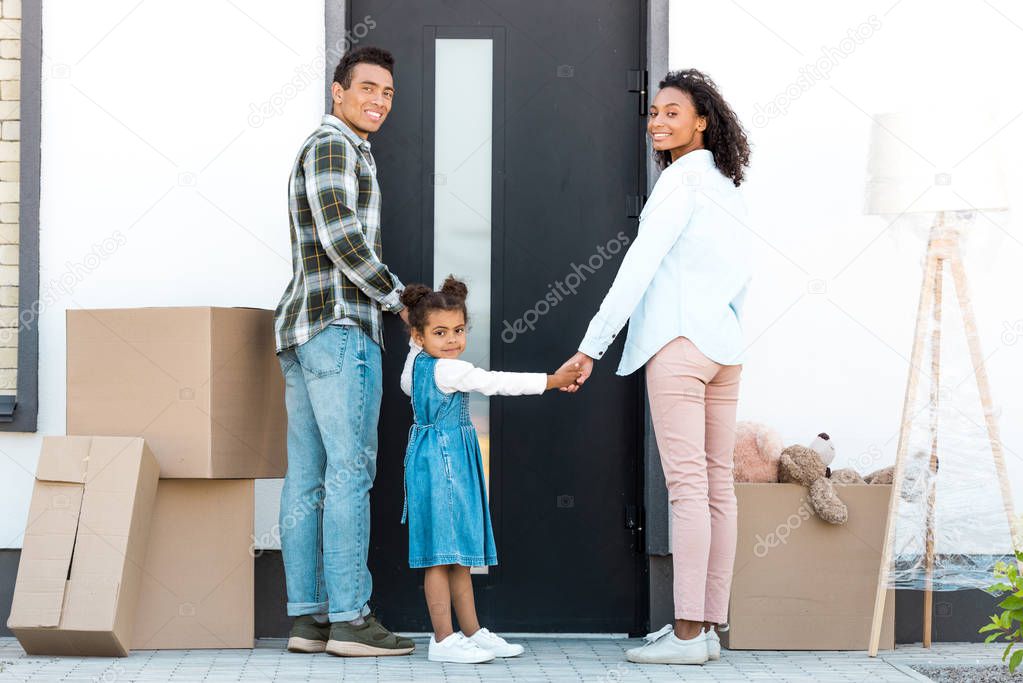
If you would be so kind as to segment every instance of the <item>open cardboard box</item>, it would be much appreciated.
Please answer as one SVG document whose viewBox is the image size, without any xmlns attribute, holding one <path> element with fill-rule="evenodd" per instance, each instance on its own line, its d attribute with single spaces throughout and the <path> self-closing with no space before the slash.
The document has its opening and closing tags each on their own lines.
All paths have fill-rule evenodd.
<svg viewBox="0 0 1023 683">
<path fill-rule="evenodd" d="M 286 419 L 283 378 L 275 354 L 273 311 L 253 308 L 173 307 L 66 311 L 67 338 L 67 433 L 143 436 L 160 464 L 161 478 L 281 478 L 286 470 Z"/>
<path fill-rule="evenodd" d="M 43 438 L 8 624 L 27 654 L 125 656 L 129 650 L 159 473 L 157 462 L 141 437 L 55 437 Z"/>
<path fill-rule="evenodd" d="M 739 483 L 735 485 L 738 504 L 738 536 L 729 614 L 729 630 L 721 633 L 722 643 L 730 649 L 799 650 L 867 650 L 891 489 L 891 485 L 835 485 L 836 492 L 849 509 L 848 523 L 834 526 L 817 518 L 809 504 L 807 490 L 800 485 L 773 483 L 763 484 Z M 879 648 L 894 649 L 894 591 L 888 591 Z"/>
</svg>

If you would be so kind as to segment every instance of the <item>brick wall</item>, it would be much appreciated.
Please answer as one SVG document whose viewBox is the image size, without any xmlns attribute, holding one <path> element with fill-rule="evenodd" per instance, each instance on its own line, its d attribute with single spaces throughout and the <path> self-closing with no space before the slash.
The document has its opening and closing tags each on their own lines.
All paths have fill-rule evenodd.
<svg viewBox="0 0 1023 683">
<path fill-rule="evenodd" d="M 14 394 L 16 387 L 18 308 L 19 216 L 19 176 L 21 33 L 21 0 L 0 0 L 0 394 Z"/>
</svg>

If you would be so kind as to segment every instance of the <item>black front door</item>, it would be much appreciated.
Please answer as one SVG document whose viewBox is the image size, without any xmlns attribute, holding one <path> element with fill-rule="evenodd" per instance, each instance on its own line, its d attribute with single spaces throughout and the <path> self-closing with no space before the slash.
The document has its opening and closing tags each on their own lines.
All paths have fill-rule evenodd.
<svg viewBox="0 0 1023 683">
<path fill-rule="evenodd" d="M 526 2 L 520 0 L 350 0 L 347 27 L 360 43 L 384 46 L 396 57 L 394 108 L 380 133 L 371 137 L 383 195 L 384 259 L 406 283 L 420 280 L 435 285 L 448 271 L 469 280 L 471 317 L 467 360 L 495 370 L 552 372 L 574 351 L 608 287 L 636 230 L 636 197 L 645 185 L 642 107 L 635 80 L 643 65 L 644 3 L 601 0 Z M 488 463 L 490 500 L 500 565 L 473 575 L 481 623 L 500 631 L 638 632 L 646 628 L 644 559 L 641 534 L 642 401 L 639 376 L 613 376 L 622 349 L 619 338 L 581 393 L 550 392 L 542 397 L 474 398 L 472 411 Z M 408 631 L 430 631 L 422 586 L 423 572 L 407 567 L 407 530 L 399 524 L 402 506 L 402 464 L 411 411 L 397 383 L 407 348 L 399 322 L 389 315 L 377 479 L 373 492 L 370 564 L 375 581 L 373 602 L 387 625 Z"/>
</svg>

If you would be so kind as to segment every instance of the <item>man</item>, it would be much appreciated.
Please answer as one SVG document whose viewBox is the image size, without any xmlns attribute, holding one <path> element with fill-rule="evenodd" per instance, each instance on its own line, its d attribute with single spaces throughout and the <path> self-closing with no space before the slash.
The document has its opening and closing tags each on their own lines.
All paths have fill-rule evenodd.
<svg viewBox="0 0 1023 683">
<path fill-rule="evenodd" d="M 292 169 L 289 186 L 289 205 L 293 276 L 275 312 L 276 349 L 285 380 L 288 421 L 288 468 L 281 497 L 280 532 L 287 587 L 287 612 L 294 620 L 287 649 L 294 652 L 324 652 L 341 656 L 405 655 L 413 652 L 414 642 L 387 631 L 368 609 L 373 584 L 367 566 L 370 526 L 369 492 L 376 473 L 377 428 L 382 388 L 383 311 L 408 317 L 399 299 L 402 283 L 380 259 L 380 193 L 368 139 L 386 120 L 394 96 L 392 55 L 378 48 L 363 47 L 346 54 L 337 65 L 332 86 L 332 110 L 303 144 Z"/>
</svg>

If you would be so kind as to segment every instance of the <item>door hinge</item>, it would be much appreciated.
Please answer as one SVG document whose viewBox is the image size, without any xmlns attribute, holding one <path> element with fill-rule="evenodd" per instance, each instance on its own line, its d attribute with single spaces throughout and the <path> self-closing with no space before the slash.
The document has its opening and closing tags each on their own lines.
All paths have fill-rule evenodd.
<svg viewBox="0 0 1023 683">
<path fill-rule="evenodd" d="M 637 93 L 639 96 L 639 113 L 642 117 L 646 115 L 648 106 L 647 93 L 648 76 L 646 70 L 629 70 L 627 75 L 628 81 L 628 92 Z"/>
<path fill-rule="evenodd" d="M 626 200 L 626 215 L 630 218 L 639 218 L 646 200 L 646 196 L 637 194 L 635 195 L 627 195 Z"/>
</svg>

